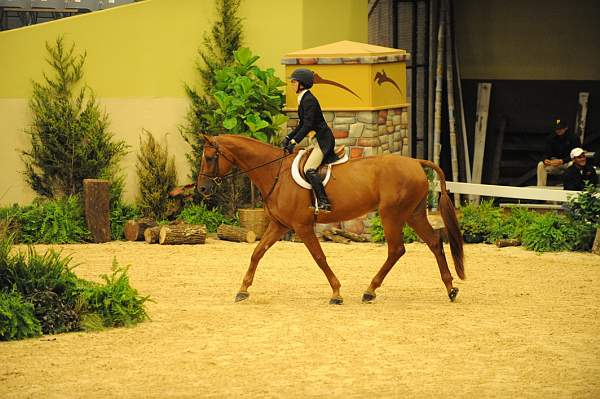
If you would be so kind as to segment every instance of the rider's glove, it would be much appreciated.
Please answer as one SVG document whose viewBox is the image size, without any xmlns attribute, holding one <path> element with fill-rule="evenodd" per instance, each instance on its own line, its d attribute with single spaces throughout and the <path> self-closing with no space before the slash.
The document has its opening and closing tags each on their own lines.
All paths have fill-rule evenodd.
<svg viewBox="0 0 600 399">
<path fill-rule="evenodd" d="M 285 151 L 290 154 L 294 151 L 295 145 L 297 144 L 294 139 L 291 139 L 287 144 L 285 148 Z"/>
<path fill-rule="evenodd" d="M 286 136 L 282 139 L 281 143 L 281 147 L 285 150 L 288 145 L 290 141 L 290 138 Z"/>
</svg>

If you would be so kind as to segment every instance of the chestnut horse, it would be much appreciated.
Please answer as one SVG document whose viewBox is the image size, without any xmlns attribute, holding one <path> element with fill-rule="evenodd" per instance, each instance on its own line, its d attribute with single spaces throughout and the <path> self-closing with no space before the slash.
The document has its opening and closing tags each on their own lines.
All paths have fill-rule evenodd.
<svg viewBox="0 0 600 399">
<path fill-rule="evenodd" d="M 432 162 L 394 155 L 372 156 L 353 160 L 333 167 L 332 177 L 325 188 L 333 208 L 332 212 L 315 215 L 309 207 L 313 202 L 312 191 L 300 187 L 293 181 L 290 170 L 293 158 L 285 155 L 281 149 L 247 137 L 234 135 L 215 136 L 204 136 L 204 149 L 197 184 L 198 191 L 205 195 L 214 183 L 233 174 L 232 167 L 237 166 L 241 173 L 246 173 L 261 193 L 270 222 L 262 238 L 253 252 L 249 266 L 236 297 L 236 302 L 247 299 L 259 261 L 268 249 L 291 229 L 299 236 L 325 275 L 332 289 L 331 304 L 341 304 L 340 283 L 328 263 L 314 231 L 314 223 L 332 223 L 356 218 L 378 209 L 380 214 L 388 249 L 387 259 L 373 279 L 362 297 L 363 303 L 372 301 L 387 274 L 405 251 L 403 239 L 403 226 L 407 222 L 428 246 L 435 256 L 445 288 L 452 302 L 459 291 L 452 283 L 453 278 L 449 270 L 439 232 L 434 231 L 426 216 L 428 182 L 422 166 L 434 169 L 439 176 L 441 191 L 439 206 L 447 231 L 456 272 L 461 279 L 465 278 L 463 262 L 463 242 L 455 211 L 446 189 L 444 174 L 440 168 Z"/>
</svg>

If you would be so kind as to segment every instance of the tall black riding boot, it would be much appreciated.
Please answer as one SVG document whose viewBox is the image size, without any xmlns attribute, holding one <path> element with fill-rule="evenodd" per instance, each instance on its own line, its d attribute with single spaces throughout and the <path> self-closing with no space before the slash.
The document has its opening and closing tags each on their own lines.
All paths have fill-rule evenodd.
<svg viewBox="0 0 600 399">
<path fill-rule="evenodd" d="M 331 212 L 331 205 L 328 199 L 323 185 L 315 169 L 308 169 L 305 173 L 308 180 L 311 185 L 316 196 L 319 210 L 325 212 Z"/>
</svg>

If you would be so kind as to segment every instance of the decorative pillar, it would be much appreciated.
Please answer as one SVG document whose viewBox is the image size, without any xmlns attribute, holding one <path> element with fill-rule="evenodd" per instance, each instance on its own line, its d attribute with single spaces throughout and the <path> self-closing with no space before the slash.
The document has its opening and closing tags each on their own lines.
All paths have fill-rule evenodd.
<svg viewBox="0 0 600 399">
<path fill-rule="evenodd" d="M 307 68 L 315 72 L 315 83 L 311 90 L 319 100 L 326 121 L 332 130 L 338 145 L 345 145 L 347 154 L 351 159 L 390 153 L 411 156 L 408 131 L 408 104 L 406 98 L 406 62 L 410 56 L 403 50 L 384 47 L 349 41 L 342 41 L 286 54 L 282 60 L 288 78 L 296 69 Z M 286 90 L 286 110 L 288 117 L 288 133 L 298 124 L 297 97 L 288 79 Z M 368 215 L 362 218 L 342 223 L 342 227 L 357 234 L 368 234 Z M 306 145 L 306 140 L 299 144 Z"/>
</svg>

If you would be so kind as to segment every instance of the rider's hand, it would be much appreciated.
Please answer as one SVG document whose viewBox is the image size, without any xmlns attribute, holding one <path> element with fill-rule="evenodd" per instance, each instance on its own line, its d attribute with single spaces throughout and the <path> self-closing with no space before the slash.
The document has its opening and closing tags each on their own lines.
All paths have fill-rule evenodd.
<svg viewBox="0 0 600 399">
<path fill-rule="evenodd" d="M 290 141 L 290 138 L 286 136 L 286 137 L 283 138 L 281 142 L 281 147 L 285 150 L 288 145 Z"/>
<path fill-rule="evenodd" d="M 288 154 L 291 154 L 293 152 L 296 145 L 296 143 L 293 139 L 286 145 L 285 150 Z"/>
</svg>

